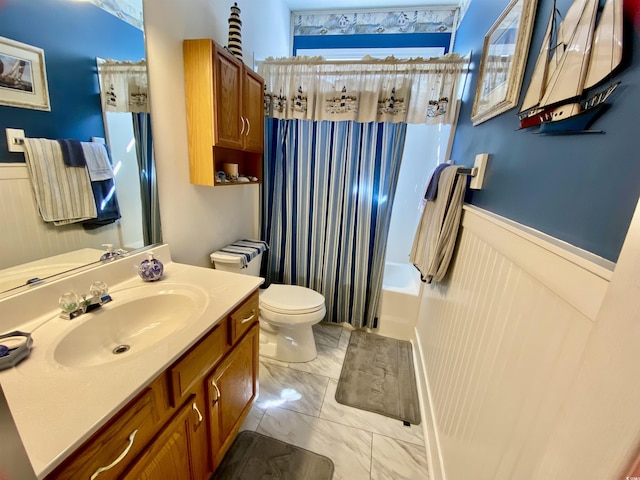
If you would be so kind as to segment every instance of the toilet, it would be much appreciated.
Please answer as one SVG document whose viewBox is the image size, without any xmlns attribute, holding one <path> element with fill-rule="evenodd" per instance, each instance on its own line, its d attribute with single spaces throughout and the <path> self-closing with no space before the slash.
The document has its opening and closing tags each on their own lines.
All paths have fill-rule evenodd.
<svg viewBox="0 0 640 480">
<path fill-rule="evenodd" d="M 312 326 L 324 319 L 326 312 L 325 300 L 323 295 L 309 288 L 293 285 L 272 284 L 267 288 L 260 291 L 259 304 L 260 332 L 260 355 L 284 362 L 307 362 L 313 360 L 317 355 Z M 231 272 L 259 276 L 262 256 L 267 249 L 265 241 L 242 240 L 210 254 L 210 258 L 216 269 Z"/>
</svg>

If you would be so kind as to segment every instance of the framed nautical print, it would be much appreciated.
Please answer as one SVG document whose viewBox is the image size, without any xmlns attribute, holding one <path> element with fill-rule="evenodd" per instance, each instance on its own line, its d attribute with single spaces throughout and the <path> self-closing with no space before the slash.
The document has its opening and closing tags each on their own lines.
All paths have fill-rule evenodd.
<svg viewBox="0 0 640 480">
<path fill-rule="evenodd" d="M 9 39 L 4 37 L 0 37 L 0 105 L 49 111 L 51 110 L 49 100 L 44 54 L 42 49 Z"/>
<path fill-rule="evenodd" d="M 534 23 L 537 4 L 537 0 L 512 0 L 489 30 L 485 36 L 471 118 L 473 125 L 477 125 L 497 115 L 517 106 Z"/>
</svg>

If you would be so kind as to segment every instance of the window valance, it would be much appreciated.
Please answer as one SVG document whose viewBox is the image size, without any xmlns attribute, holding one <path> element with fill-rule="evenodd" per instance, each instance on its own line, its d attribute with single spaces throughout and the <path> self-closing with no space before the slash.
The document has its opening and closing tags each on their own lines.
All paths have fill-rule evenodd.
<svg viewBox="0 0 640 480">
<path fill-rule="evenodd" d="M 450 124 L 454 122 L 459 94 L 460 81 L 468 70 L 469 59 L 456 54 L 448 54 L 439 58 L 401 60 L 390 57 L 386 59 L 367 58 L 356 62 L 325 61 L 320 57 L 296 57 L 281 59 L 269 59 L 259 63 L 258 72 L 265 80 L 264 108 L 266 116 L 284 119 L 327 120 L 335 121 L 348 120 L 366 123 L 373 121 L 438 124 Z"/>
<path fill-rule="evenodd" d="M 112 60 L 106 60 L 99 63 L 98 71 L 100 76 L 103 104 L 106 111 L 121 112 L 150 113 L 148 101 L 148 81 L 146 61 L 134 62 L 124 62 Z"/>
</svg>

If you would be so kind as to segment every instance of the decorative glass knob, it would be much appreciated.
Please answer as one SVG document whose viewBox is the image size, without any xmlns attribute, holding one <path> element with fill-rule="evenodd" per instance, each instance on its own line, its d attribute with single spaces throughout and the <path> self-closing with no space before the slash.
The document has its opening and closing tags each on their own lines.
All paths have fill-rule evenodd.
<svg viewBox="0 0 640 480">
<path fill-rule="evenodd" d="M 68 292 L 59 297 L 58 303 L 62 311 L 66 313 L 70 313 L 75 311 L 79 308 L 79 304 L 80 300 L 77 294 L 73 292 Z"/>
<path fill-rule="evenodd" d="M 101 281 L 97 281 L 93 282 L 89 289 L 90 294 L 94 297 L 99 298 L 108 293 L 108 286 L 105 282 Z"/>
</svg>

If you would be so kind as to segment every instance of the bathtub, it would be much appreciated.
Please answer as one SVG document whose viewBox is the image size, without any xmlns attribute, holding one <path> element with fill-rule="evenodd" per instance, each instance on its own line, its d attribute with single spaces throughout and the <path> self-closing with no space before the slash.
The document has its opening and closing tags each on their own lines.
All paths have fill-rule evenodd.
<svg viewBox="0 0 640 480">
<path fill-rule="evenodd" d="M 422 282 L 420 280 L 419 273 L 413 265 L 393 262 L 387 262 L 384 267 L 383 284 L 378 312 L 378 334 L 409 341 L 412 337 L 418 314 Z"/>
</svg>

